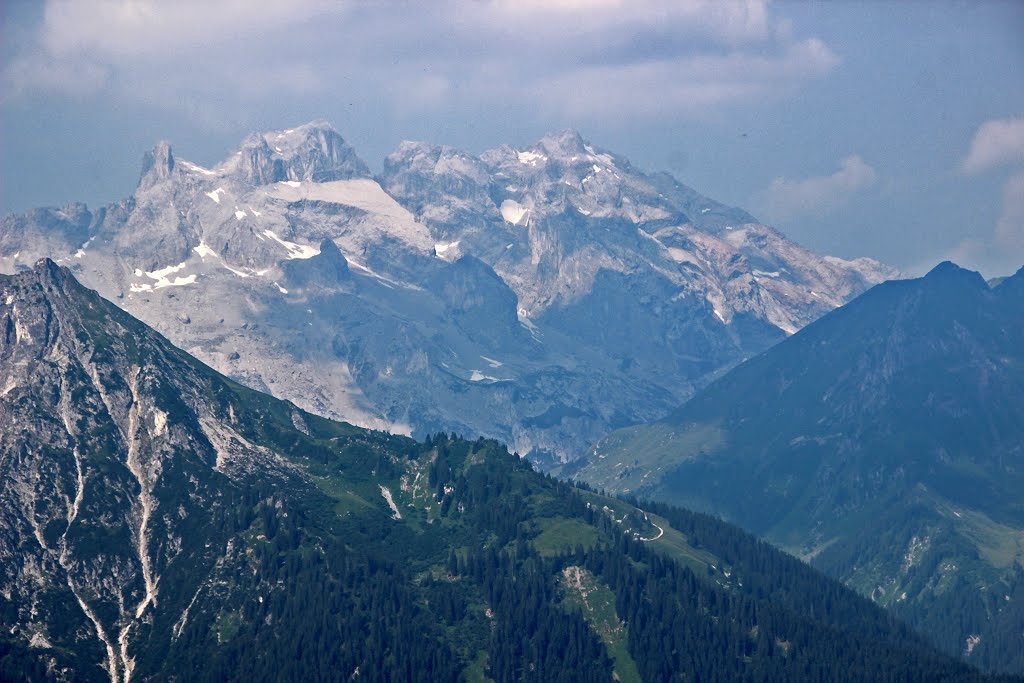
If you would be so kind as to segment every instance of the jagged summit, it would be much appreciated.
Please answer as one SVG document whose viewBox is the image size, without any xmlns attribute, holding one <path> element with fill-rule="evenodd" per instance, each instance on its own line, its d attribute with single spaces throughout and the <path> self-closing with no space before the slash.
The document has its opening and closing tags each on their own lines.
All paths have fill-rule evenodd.
<svg viewBox="0 0 1024 683">
<path fill-rule="evenodd" d="M 589 168 L 595 163 L 610 166 L 620 165 L 627 169 L 629 165 L 625 159 L 595 146 L 574 129 L 566 129 L 561 131 L 547 134 L 534 143 L 521 148 L 505 145 L 484 152 L 480 158 L 486 163 L 495 167 L 508 166 L 526 174 L 549 167 L 579 174 L 579 170 Z"/>
<path fill-rule="evenodd" d="M 536 143 L 535 147 L 542 149 L 550 155 L 558 157 L 569 157 L 586 153 L 585 147 L 589 145 L 578 132 L 572 129 L 566 129 L 558 132 L 547 134 Z"/>
<path fill-rule="evenodd" d="M 442 430 L 493 436 L 526 453 L 571 460 L 612 426 L 658 418 L 687 397 L 702 378 L 756 352 L 894 273 L 876 264 L 822 257 L 794 244 L 741 211 L 725 207 L 667 177 L 649 175 L 571 129 L 548 134 L 527 147 L 506 146 L 478 155 L 450 146 L 405 141 L 388 158 L 376 179 L 332 125 L 316 120 L 297 127 L 253 133 L 221 164 L 205 168 L 175 156 L 166 143 L 148 153 L 140 187 L 125 201 L 95 210 L 44 210 L 5 218 L 0 233 L 0 271 L 15 272 L 51 255 L 97 291 L 222 372 L 321 412 L 377 428 L 420 434 Z"/>
<path fill-rule="evenodd" d="M 230 178 L 249 186 L 261 186 L 283 181 L 303 181 L 322 182 L 372 177 L 369 168 L 332 124 L 323 120 L 317 120 L 294 128 L 251 133 L 242 140 L 237 151 L 210 170 L 187 160 L 177 164 L 169 142 L 162 141 L 144 155 L 139 183 L 139 189 L 147 189 L 170 178 L 175 170 L 179 169 L 200 179 L 212 182 L 222 178 Z"/>
<path fill-rule="evenodd" d="M 139 183 L 140 188 L 147 187 L 170 177 L 175 167 L 175 160 L 170 143 L 166 141 L 159 141 L 152 150 L 146 152 L 143 157 Z"/>
<path fill-rule="evenodd" d="M 423 141 L 414 141 L 404 140 L 384 161 L 384 177 L 389 178 L 410 170 L 433 175 L 462 176 L 476 184 L 486 184 L 489 178 L 487 170 L 480 161 L 470 153 L 458 148 L 446 145 L 439 145 Z"/>
<path fill-rule="evenodd" d="M 44 257 L 36 262 L 31 270 L 41 281 L 47 278 L 59 278 L 67 273 L 67 269 L 62 269 L 55 261 L 48 257 Z"/>
<path fill-rule="evenodd" d="M 302 181 L 325 182 L 370 177 L 371 173 L 366 165 L 333 126 L 325 121 L 319 120 L 294 128 L 251 134 L 244 139 L 238 151 L 215 169 L 252 185 L 264 185 L 282 181 Z"/>
</svg>

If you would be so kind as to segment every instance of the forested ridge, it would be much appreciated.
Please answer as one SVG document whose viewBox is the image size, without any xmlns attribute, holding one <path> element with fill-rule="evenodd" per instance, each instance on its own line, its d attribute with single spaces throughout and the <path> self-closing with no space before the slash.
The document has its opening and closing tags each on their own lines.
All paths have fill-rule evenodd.
<svg viewBox="0 0 1024 683">
<path fill-rule="evenodd" d="M 30 318 L 33 344 L 5 347 L 26 357 L 33 381 L 3 398 L 5 435 L 0 460 L 12 499 L 29 502 L 0 509 L 5 574 L 26 578 L 0 594 L 0 679 L 16 681 L 734 681 L 955 681 L 984 679 L 966 664 L 941 654 L 880 608 L 767 544 L 724 522 L 671 507 L 619 499 L 536 472 L 529 462 L 494 441 L 439 433 L 421 442 L 321 418 L 219 375 L 70 279 L 66 272 L 45 264 L 40 274 L 11 285 Z M 160 477 L 147 480 L 138 464 L 141 451 Z M 65 419 L 54 418 L 53 400 L 64 395 Z M 46 561 L 57 581 L 35 570 Z"/>
</svg>

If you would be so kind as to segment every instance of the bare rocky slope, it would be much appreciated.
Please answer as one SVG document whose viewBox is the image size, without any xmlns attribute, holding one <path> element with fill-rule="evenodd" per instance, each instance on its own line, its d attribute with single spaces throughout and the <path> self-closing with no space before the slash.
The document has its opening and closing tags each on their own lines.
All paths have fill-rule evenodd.
<svg viewBox="0 0 1024 683">
<path fill-rule="evenodd" d="M 895 272 L 869 259 L 849 261 L 813 254 L 747 214 L 705 198 L 665 174 L 648 175 L 570 131 L 544 138 L 527 149 L 498 148 L 477 157 L 450 148 L 403 142 L 377 179 L 330 124 L 315 122 L 298 128 L 250 135 L 229 158 L 209 169 L 177 158 L 164 142 L 146 155 L 137 189 L 124 201 L 94 210 L 79 204 L 7 216 L 0 225 L 0 272 L 13 273 L 47 256 L 70 268 L 82 281 L 228 376 L 318 412 L 370 427 L 420 435 L 441 429 L 496 438 L 539 459 L 570 460 L 611 429 L 659 418 L 721 371 L 767 347 Z"/>
</svg>

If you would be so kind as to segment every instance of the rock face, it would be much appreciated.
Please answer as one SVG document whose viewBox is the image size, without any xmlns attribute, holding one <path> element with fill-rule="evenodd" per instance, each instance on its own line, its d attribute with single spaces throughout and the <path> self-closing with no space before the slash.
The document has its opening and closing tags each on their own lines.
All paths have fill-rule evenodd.
<svg viewBox="0 0 1024 683">
<path fill-rule="evenodd" d="M 685 505 L 723 516 L 787 548 L 926 631 L 948 651 L 992 669 L 1024 673 L 1024 503 L 1024 269 L 991 289 L 979 274 L 943 262 L 922 279 L 883 283 L 759 356 L 730 371 L 660 422 L 615 432 L 599 442 L 586 461 L 578 461 L 572 475 L 604 489 Z"/>
<path fill-rule="evenodd" d="M 571 130 L 544 138 L 524 151 L 502 146 L 475 159 L 457 150 L 420 143 L 405 143 L 385 161 L 382 186 L 419 217 L 448 248 L 475 254 L 492 266 L 518 294 L 522 313 L 531 320 L 551 316 L 589 296 L 604 298 L 597 281 L 604 272 L 661 279 L 678 299 L 686 298 L 703 309 L 699 314 L 729 325 L 740 315 L 789 333 L 848 300 L 856 292 L 896 273 L 868 259 L 851 262 L 816 255 L 790 242 L 743 211 L 726 207 L 700 195 L 665 174 L 647 176 L 618 155 L 594 147 Z M 661 293 L 654 291 L 641 305 L 657 310 Z"/>
<path fill-rule="evenodd" d="M 91 665 L 99 662 L 109 681 L 129 681 L 139 652 L 155 633 L 163 638 L 179 633 L 189 620 L 189 597 L 179 583 L 182 567 L 215 580 L 220 571 L 236 571 L 242 559 L 224 548 L 221 531 L 212 529 L 213 516 L 237 491 L 232 483 L 254 472 L 284 481 L 295 476 L 276 456 L 242 437 L 230 401 L 220 406 L 211 396 L 224 396 L 222 380 L 120 310 L 77 283 L 68 271 L 47 260 L 26 272 L 0 278 L 0 464 L 0 593 L 5 631 L 36 648 L 53 648 L 70 654 L 69 664 L 87 681 L 100 671 Z M 164 619 L 154 619 L 154 609 L 162 603 Z M 166 621 L 171 608 L 178 620 Z M 179 578 L 161 581 L 168 572 Z"/>
<path fill-rule="evenodd" d="M 477 157 L 446 147 L 404 142 L 387 160 L 379 180 L 327 123 L 315 122 L 298 128 L 251 135 L 230 158 L 210 170 L 177 158 L 164 142 L 146 155 L 137 191 L 122 202 L 92 212 L 78 205 L 5 217 L 0 228 L 0 272 L 14 272 L 48 255 L 70 268 L 82 281 L 225 374 L 309 409 L 371 427 L 419 435 L 441 430 L 494 437 L 537 457 L 571 461 L 612 428 L 658 419 L 716 373 L 765 348 L 894 272 L 866 258 L 851 262 L 812 254 L 741 211 L 715 203 L 665 175 L 646 176 L 617 155 L 598 149 L 571 131 L 547 137 L 528 149 L 499 148 Z"/>
</svg>

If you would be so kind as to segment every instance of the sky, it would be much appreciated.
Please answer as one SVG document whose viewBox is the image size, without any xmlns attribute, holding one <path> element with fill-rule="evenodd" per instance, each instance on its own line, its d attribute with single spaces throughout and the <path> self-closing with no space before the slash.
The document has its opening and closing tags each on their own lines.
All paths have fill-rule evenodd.
<svg viewBox="0 0 1024 683">
<path fill-rule="evenodd" d="M 177 156 L 209 166 L 224 158 L 252 131 L 284 128 L 321 118 L 331 122 L 375 171 L 401 140 L 425 140 L 478 153 L 505 143 L 524 148 L 548 133 L 572 127 L 596 145 L 623 155 L 645 171 L 665 170 L 708 197 L 743 208 L 813 250 L 848 258 L 868 255 L 917 276 L 946 258 L 994 278 L 1024 266 L 1024 3 L 1013 1 L 786 2 L 710 0 L 261 0 L 3 0 L 0 8 L 0 213 L 83 201 L 96 208 L 133 192 L 144 152 L 160 140 L 170 140 Z"/>
</svg>

